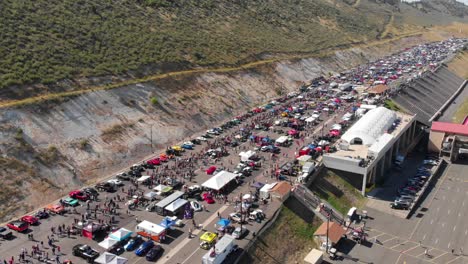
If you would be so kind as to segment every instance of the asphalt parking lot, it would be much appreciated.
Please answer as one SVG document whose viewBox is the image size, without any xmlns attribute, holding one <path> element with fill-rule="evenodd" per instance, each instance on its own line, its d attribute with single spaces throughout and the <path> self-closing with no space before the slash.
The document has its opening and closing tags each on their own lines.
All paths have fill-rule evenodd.
<svg viewBox="0 0 468 264">
<path fill-rule="evenodd" d="M 244 183 L 229 193 L 227 204 L 220 200 L 213 204 L 202 203 L 206 206 L 207 211 L 195 212 L 194 219 L 201 229 L 194 229 L 192 238 L 187 237 L 189 228 L 194 228 L 191 220 L 184 220 L 184 225 L 168 232 L 166 241 L 161 244 L 165 252 L 157 263 L 191 263 L 198 262 L 207 251 L 199 247 L 199 237 L 206 231 L 215 231 L 215 224 L 218 220 L 218 212 L 222 218 L 235 211 L 232 201 L 241 194 L 252 193 L 255 189 L 250 187 L 250 183 L 254 181 L 269 183 L 276 181 L 267 171 L 272 171 L 275 167 L 293 159 L 301 144 L 298 140 L 288 147 L 281 147 L 281 153 L 276 160 L 272 159 L 270 153 L 257 151 L 263 166 L 258 170 L 254 170 L 252 175 L 245 178 Z M 29 233 L 34 235 L 34 241 L 29 241 L 26 234 L 13 232 L 16 237 L 9 241 L 0 241 L 0 259 L 10 260 L 13 256 L 16 260 L 23 248 L 29 253 L 33 246 L 38 246 L 40 250 L 49 254 L 48 258 L 53 260 L 52 247 L 48 246 L 48 238 L 51 234 L 51 227 L 56 228 L 60 225 L 69 226 L 76 219 L 81 219 L 81 215 L 86 212 L 86 204 L 82 203 L 76 208 L 77 214 L 70 213 L 54 216 L 41 220 L 39 225 L 31 227 Z M 118 203 L 120 208 L 115 218 L 114 227 L 123 227 L 134 232 L 137 223 L 136 219 L 150 221 L 154 223 L 160 223 L 164 218 L 154 212 L 147 212 L 141 206 L 127 214 L 126 199 Z M 232 171 L 239 161 L 239 152 L 253 149 L 256 145 L 248 141 L 237 147 L 228 149 L 230 155 L 217 161 L 209 160 L 207 164 L 195 170 L 196 176 L 186 185 L 201 184 L 212 176 L 206 174 L 205 169 L 212 165 L 224 167 Z M 65 235 L 59 236 L 55 235 L 54 246 L 57 252 L 60 246 L 59 261 L 70 260 L 74 263 L 83 263 L 84 260 L 72 255 L 72 247 L 77 244 L 87 244 L 101 253 L 105 250 L 98 245 L 101 240 L 96 241 L 75 235 L 69 237 Z M 324 114 L 320 123 L 315 126 L 307 128 L 305 132 L 311 134 L 304 139 L 311 140 L 313 133 L 321 135 L 324 123 L 328 125 L 336 121 L 336 117 L 345 112 L 341 112 L 333 114 Z M 113 193 L 101 192 L 98 200 L 90 204 L 91 209 L 97 204 L 102 205 L 104 201 L 112 199 L 118 196 L 126 197 L 126 193 L 122 191 L 122 187 Z M 250 222 L 246 225 L 249 233 L 244 239 L 235 241 L 240 247 L 244 247 L 252 237 L 252 234 L 260 229 L 263 223 Z M 259 205 L 260 209 L 264 211 L 268 219 L 281 204 L 274 200 L 265 205 Z M 128 259 L 129 263 L 148 263 L 144 257 L 138 257 L 132 252 L 123 252 L 120 256 Z M 274 140 L 281 135 L 274 131 L 255 130 L 255 136 L 268 136 Z M 187 150 L 186 153 L 202 151 L 207 150 L 207 145 L 204 143 L 195 147 L 195 150 Z M 112 217 L 98 211 L 97 219 L 107 222 Z M 146 192 L 150 190 L 147 186 L 139 185 L 138 191 Z M 125 190 L 133 186 L 129 182 L 123 181 Z M 295 178 L 286 177 L 287 181 L 294 182 Z M 241 127 L 235 127 L 234 131 L 239 129 Z M 171 160 L 168 164 L 175 164 Z M 149 174 L 150 170 L 142 175 Z M 309 114 L 313 109 L 304 114 Z M 282 129 L 287 132 L 287 127 Z"/>
<path fill-rule="evenodd" d="M 341 244 L 346 254 L 345 258 L 333 263 L 367 263 L 392 264 L 396 263 L 407 264 L 420 263 L 455 264 L 468 263 L 468 223 L 466 219 L 468 207 L 468 180 L 466 176 L 467 165 L 450 164 L 442 175 L 431 187 L 430 192 L 410 219 L 404 219 L 367 207 L 369 218 L 365 222 L 365 228 L 368 234 L 367 241 L 361 245 L 350 242 Z"/>
</svg>

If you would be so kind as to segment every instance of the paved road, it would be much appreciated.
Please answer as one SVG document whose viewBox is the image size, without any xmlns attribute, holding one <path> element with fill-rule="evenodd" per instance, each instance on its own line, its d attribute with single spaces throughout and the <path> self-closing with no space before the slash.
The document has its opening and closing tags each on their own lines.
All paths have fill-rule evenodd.
<svg viewBox="0 0 468 264">
<path fill-rule="evenodd" d="M 411 219 L 404 219 L 375 210 L 367 208 L 369 217 L 365 224 L 368 235 L 368 242 L 363 245 L 356 244 L 349 242 L 342 245 L 347 250 L 345 259 L 335 263 L 374 263 L 385 264 L 404 263 L 408 264 L 419 263 L 455 264 L 468 263 L 468 236 L 468 223 L 466 219 L 468 207 L 468 180 L 466 172 L 467 165 L 451 164 L 435 184 L 427 197 Z"/>
</svg>

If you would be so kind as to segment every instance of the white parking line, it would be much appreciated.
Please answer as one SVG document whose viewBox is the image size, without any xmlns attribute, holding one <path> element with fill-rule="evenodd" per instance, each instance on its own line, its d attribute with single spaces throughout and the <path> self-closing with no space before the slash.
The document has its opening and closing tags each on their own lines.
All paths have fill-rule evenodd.
<svg viewBox="0 0 468 264">
<path fill-rule="evenodd" d="M 443 226 L 441 227 L 445 227 L 445 223 L 440 224 Z"/>
<path fill-rule="evenodd" d="M 434 219 L 432 219 L 430 223 L 430 225 L 432 225 L 434 221 Z"/>
<path fill-rule="evenodd" d="M 450 250 L 451 242 L 449 242 L 448 245 L 447 249 L 448 247 Z"/>
<path fill-rule="evenodd" d="M 426 237 L 426 235 L 425 233 L 422 239 L 422 241 L 424 241 Z"/>
<path fill-rule="evenodd" d="M 468 230 L 465 230 L 465 235 L 468 235 Z"/>
<path fill-rule="evenodd" d="M 451 211 L 452 210 L 448 210 L 448 215 L 450 215 Z"/>
<path fill-rule="evenodd" d="M 435 241 L 435 244 L 437 244 L 439 240 L 438 237 Z"/>
<path fill-rule="evenodd" d="M 454 226 L 453 229 L 454 232 L 456 230 L 456 226 Z"/>
</svg>

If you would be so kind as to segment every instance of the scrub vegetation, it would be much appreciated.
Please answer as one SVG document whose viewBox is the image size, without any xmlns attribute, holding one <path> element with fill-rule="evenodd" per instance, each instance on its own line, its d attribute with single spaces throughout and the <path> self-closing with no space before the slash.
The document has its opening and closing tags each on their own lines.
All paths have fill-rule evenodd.
<svg viewBox="0 0 468 264">
<path fill-rule="evenodd" d="M 348 173 L 335 171 L 324 168 L 320 173 L 311 188 L 313 192 L 317 194 L 321 198 L 325 200 L 329 203 L 336 209 L 343 214 L 346 214 L 351 207 L 361 208 L 365 203 L 366 199 L 359 192 L 361 178 L 352 175 Z"/>
<path fill-rule="evenodd" d="M 160 0 L 130 0 L 108 1 L 74 0 L 5 0 L 0 2 L 0 28 L 0 88 L 16 85 L 41 83 L 51 85 L 59 80 L 92 76 L 131 74 L 137 77 L 150 72 L 160 71 L 164 72 L 201 66 L 236 64 L 244 60 L 255 60 L 256 56 L 267 53 L 309 52 L 376 38 L 384 26 L 377 15 L 360 16 L 358 11 L 345 4 L 339 8 L 325 1 L 247 0 L 182 0 L 178 1 Z"/>
<path fill-rule="evenodd" d="M 260 235 L 252 248 L 244 256 L 240 263 L 264 264 L 289 263 L 301 263 L 304 258 L 312 249 L 318 247 L 313 239 L 313 234 L 322 222 L 319 218 L 315 216 L 305 208 L 296 208 L 303 205 L 297 201 L 293 201 L 291 197 L 282 208 L 277 219 L 270 228 Z"/>
</svg>

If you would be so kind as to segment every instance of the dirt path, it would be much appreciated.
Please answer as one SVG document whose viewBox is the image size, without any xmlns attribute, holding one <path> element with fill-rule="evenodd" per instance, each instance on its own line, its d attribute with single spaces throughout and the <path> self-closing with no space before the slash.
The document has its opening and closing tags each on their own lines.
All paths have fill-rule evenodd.
<svg viewBox="0 0 468 264">
<path fill-rule="evenodd" d="M 16 107 L 33 104 L 45 101 L 76 96 L 90 92 L 113 89 L 128 85 L 131 85 L 164 79 L 170 77 L 174 77 L 198 74 L 207 73 L 223 73 L 244 70 L 281 61 L 306 58 L 309 58 L 320 55 L 320 56 L 329 55 L 336 51 L 345 50 L 353 48 L 363 48 L 378 45 L 408 37 L 421 34 L 422 32 L 418 31 L 414 31 L 389 39 L 381 40 L 377 40 L 371 43 L 361 43 L 363 42 L 349 43 L 350 47 L 343 48 L 337 47 L 324 50 L 318 50 L 313 52 L 296 55 L 286 55 L 270 59 L 252 62 L 239 66 L 216 68 L 203 68 L 172 72 L 161 74 L 151 75 L 141 78 L 128 80 L 100 86 L 86 87 L 79 90 L 62 92 L 40 95 L 24 99 L 17 100 L 3 101 L 0 102 L 0 108 Z M 393 15 L 390 21 L 393 22 Z"/>
<path fill-rule="evenodd" d="M 388 34 L 394 22 L 394 14 L 392 13 L 390 18 L 388 22 L 385 26 L 384 29 L 380 35 L 380 38 L 385 38 Z"/>
<path fill-rule="evenodd" d="M 356 7 L 360 5 L 361 0 L 356 0 L 356 1 L 352 6 L 352 7 Z"/>
</svg>

